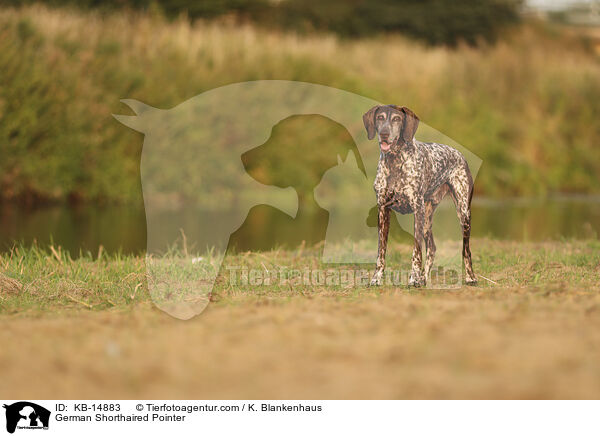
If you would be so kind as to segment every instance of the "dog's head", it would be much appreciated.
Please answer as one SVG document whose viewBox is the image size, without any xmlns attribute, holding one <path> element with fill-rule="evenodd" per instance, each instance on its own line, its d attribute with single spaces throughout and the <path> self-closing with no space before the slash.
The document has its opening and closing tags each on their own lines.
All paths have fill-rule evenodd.
<svg viewBox="0 0 600 436">
<path fill-rule="evenodd" d="M 416 132 L 419 123 L 419 119 L 414 112 L 407 108 L 394 105 L 379 105 L 372 108 L 362 116 L 369 140 L 373 139 L 376 132 L 378 136 L 381 151 L 385 153 L 397 151 L 401 148 L 404 143 L 408 143 L 412 141 Z"/>
</svg>

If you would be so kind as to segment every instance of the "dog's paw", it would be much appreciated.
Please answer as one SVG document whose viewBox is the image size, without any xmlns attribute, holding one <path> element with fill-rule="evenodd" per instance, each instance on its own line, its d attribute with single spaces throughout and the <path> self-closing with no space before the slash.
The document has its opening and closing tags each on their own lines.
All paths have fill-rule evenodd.
<svg viewBox="0 0 600 436">
<path fill-rule="evenodd" d="M 417 288 L 420 287 L 425 286 L 426 283 L 424 278 L 419 274 L 412 272 L 409 278 L 408 285 L 408 287 L 413 287 Z"/>
<path fill-rule="evenodd" d="M 369 286 L 380 286 L 382 285 L 382 281 L 381 278 L 373 278 L 370 282 Z"/>
<path fill-rule="evenodd" d="M 465 284 L 468 286 L 477 286 L 478 282 L 477 279 L 473 278 L 466 278 L 465 280 Z"/>
<path fill-rule="evenodd" d="M 371 280 L 370 285 L 371 286 L 381 286 L 383 279 L 382 281 L 383 276 L 383 272 L 381 271 L 376 271 Z"/>
</svg>

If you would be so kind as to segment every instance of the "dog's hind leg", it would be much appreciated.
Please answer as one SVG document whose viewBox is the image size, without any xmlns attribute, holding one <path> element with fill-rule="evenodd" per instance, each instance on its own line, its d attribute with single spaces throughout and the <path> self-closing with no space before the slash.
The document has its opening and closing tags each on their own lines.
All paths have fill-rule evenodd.
<svg viewBox="0 0 600 436">
<path fill-rule="evenodd" d="M 436 208 L 450 190 L 450 187 L 446 184 L 444 184 L 438 188 L 425 203 L 425 217 L 424 234 L 426 253 L 426 257 L 424 270 L 425 276 L 425 280 L 429 280 L 432 266 L 434 261 L 436 250 L 433 234 L 433 216 Z"/>
<path fill-rule="evenodd" d="M 459 172 L 450 182 L 452 194 L 456 207 L 457 213 L 463 232 L 463 245 L 462 254 L 465 271 L 465 282 L 469 285 L 475 285 L 477 280 L 473 270 L 470 246 L 471 218 L 471 202 L 473 191 L 473 183 L 471 175 L 467 167 L 466 171 Z"/>
</svg>

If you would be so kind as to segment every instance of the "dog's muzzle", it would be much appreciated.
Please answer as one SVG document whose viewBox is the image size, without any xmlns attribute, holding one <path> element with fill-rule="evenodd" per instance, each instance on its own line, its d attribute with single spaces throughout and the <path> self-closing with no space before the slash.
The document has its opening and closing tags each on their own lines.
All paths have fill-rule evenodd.
<svg viewBox="0 0 600 436">
<path fill-rule="evenodd" d="M 380 139 L 379 143 L 381 151 L 386 152 L 388 152 L 391 148 L 397 141 L 397 139 L 393 140 L 391 140 L 388 138 L 384 139 Z"/>
</svg>

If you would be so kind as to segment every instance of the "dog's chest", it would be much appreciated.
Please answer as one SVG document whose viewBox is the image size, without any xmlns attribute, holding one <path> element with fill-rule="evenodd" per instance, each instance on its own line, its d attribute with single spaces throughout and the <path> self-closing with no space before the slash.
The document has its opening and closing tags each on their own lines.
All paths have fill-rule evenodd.
<svg viewBox="0 0 600 436">
<path fill-rule="evenodd" d="M 385 205 L 398 212 L 403 214 L 412 213 L 414 201 L 419 195 L 419 179 L 418 162 L 411 156 L 399 156 L 394 159 L 380 160 L 374 186 L 377 197 L 377 201 L 379 205 Z"/>
</svg>

